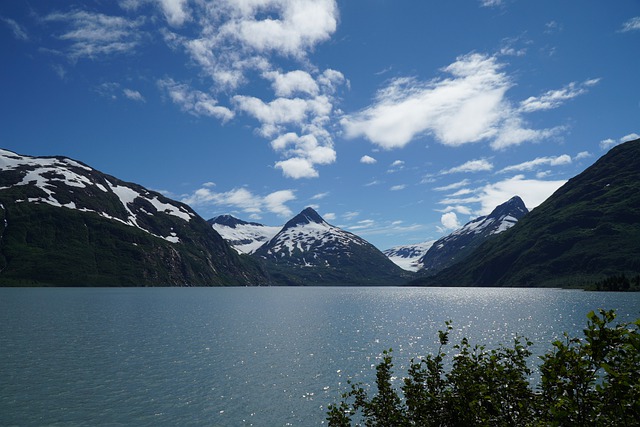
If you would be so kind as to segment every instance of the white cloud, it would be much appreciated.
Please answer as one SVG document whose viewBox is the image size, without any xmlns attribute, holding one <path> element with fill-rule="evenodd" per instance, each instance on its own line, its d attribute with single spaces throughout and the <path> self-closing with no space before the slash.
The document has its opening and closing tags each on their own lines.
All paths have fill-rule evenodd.
<svg viewBox="0 0 640 427">
<path fill-rule="evenodd" d="M 139 91 L 128 89 L 126 88 L 122 90 L 125 97 L 131 100 L 141 102 L 145 102 L 145 99 Z"/>
<path fill-rule="evenodd" d="M 192 206 L 219 206 L 230 207 L 240 209 L 247 213 L 254 214 L 259 214 L 265 210 L 279 215 L 285 217 L 290 216 L 293 212 L 284 204 L 295 199 L 295 193 L 291 190 L 282 190 L 271 193 L 263 197 L 255 195 L 245 188 L 236 188 L 226 192 L 216 192 L 212 190 L 211 183 L 205 183 L 201 188 L 197 190 L 192 194 L 182 198 L 182 202 Z"/>
<path fill-rule="evenodd" d="M 187 7 L 187 0 L 159 0 L 159 4 L 166 18 L 170 25 L 177 26 L 183 25 L 186 21 L 190 19 L 189 13 Z"/>
<path fill-rule="evenodd" d="M 622 137 L 617 140 L 609 138 L 601 141 L 600 144 L 601 149 L 608 150 L 613 147 L 620 144 L 640 138 L 640 134 L 632 133 Z"/>
<path fill-rule="evenodd" d="M 455 212 L 447 212 L 449 213 L 444 213 L 441 217 L 441 223 L 445 230 L 452 230 L 460 228 L 461 225 Z"/>
<path fill-rule="evenodd" d="M 630 19 L 623 24 L 621 31 L 624 32 L 639 30 L 640 30 L 640 15 L 639 17 L 635 17 Z"/>
<path fill-rule="evenodd" d="M 285 73 L 274 71 L 265 72 L 264 77 L 272 81 L 272 86 L 276 95 L 282 97 L 289 97 L 295 94 L 300 93 L 314 96 L 318 95 L 320 89 L 314 78 L 307 72 L 300 70 L 297 70 Z"/>
<path fill-rule="evenodd" d="M 360 162 L 360 163 L 367 164 L 373 164 L 377 163 L 377 160 L 371 156 L 365 155 L 361 157 Z"/>
<path fill-rule="evenodd" d="M 205 116 L 217 118 L 225 122 L 232 119 L 234 115 L 233 111 L 223 106 L 218 105 L 218 101 L 206 93 L 189 88 L 186 84 L 177 83 L 172 79 L 168 78 L 158 81 L 158 86 L 166 92 L 174 103 L 180 106 L 182 110 L 196 116 Z"/>
<path fill-rule="evenodd" d="M 500 71 L 502 65 L 497 62 L 495 57 L 477 54 L 471 54 L 461 57 L 443 70 L 453 77 L 424 83 L 412 78 L 400 78 L 393 80 L 389 86 L 379 91 L 374 105 L 354 114 L 343 118 L 342 122 L 347 138 L 363 136 L 375 144 L 386 149 L 403 147 L 415 138 L 424 134 L 431 134 L 442 144 L 456 146 L 488 138 L 496 134 L 496 126 L 505 107 L 503 97 L 511 83 L 505 74 Z"/>
<path fill-rule="evenodd" d="M 463 173 L 468 173 L 485 171 L 489 171 L 493 169 L 493 164 L 485 159 L 479 159 L 475 160 L 468 161 L 463 164 L 441 172 L 442 174 Z"/>
<path fill-rule="evenodd" d="M 242 46 L 254 49 L 259 52 L 275 52 L 279 54 L 297 57 L 305 56 L 307 50 L 312 48 L 318 43 L 326 40 L 336 31 L 338 10 L 334 0 L 277 0 L 243 1 L 227 0 L 222 2 L 221 9 L 228 8 L 231 18 L 221 26 L 219 32 L 225 36 L 237 40 Z M 260 19 L 261 14 L 264 18 Z"/>
<path fill-rule="evenodd" d="M 296 199 L 296 198 L 292 190 L 281 190 L 269 194 L 265 196 L 263 200 L 265 208 L 269 211 L 284 217 L 292 216 L 292 211 L 284 204 L 288 202 Z"/>
<path fill-rule="evenodd" d="M 572 157 L 566 154 L 554 157 L 540 157 L 533 160 L 510 166 L 506 167 L 499 171 L 501 173 L 517 171 L 530 171 L 535 169 L 541 166 L 558 166 L 570 164 L 572 163 Z"/>
<path fill-rule="evenodd" d="M 337 29 L 338 9 L 335 0 L 219 0 L 212 2 L 197 2 L 192 6 L 199 9 L 191 14 L 200 18 L 196 21 L 200 27 L 199 36 L 189 39 L 179 37 L 180 42 L 194 61 L 207 73 L 219 87 L 234 89 L 245 81 L 245 73 L 249 70 L 267 71 L 271 69 L 270 56 L 277 56 L 305 60 L 309 51 L 314 49 L 316 45 L 329 39 Z"/>
<path fill-rule="evenodd" d="M 349 211 L 351 212 L 347 212 L 342 216 L 347 220 L 351 220 L 355 218 L 360 215 L 360 212 L 354 211 Z"/>
<path fill-rule="evenodd" d="M 323 145 L 315 136 L 311 134 L 300 136 L 293 132 L 289 132 L 274 139 L 271 143 L 273 149 L 282 153 L 288 159 L 277 162 L 275 166 L 283 171 L 284 176 L 296 179 L 303 178 L 314 178 L 318 176 L 318 173 L 314 166 L 318 164 L 323 165 L 335 162 L 336 158 L 336 153 L 331 142 L 326 140 Z"/>
<path fill-rule="evenodd" d="M 320 200 L 325 198 L 331 193 L 327 192 L 322 192 L 324 193 L 319 193 L 311 197 L 311 200 Z"/>
<path fill-rule="evenodd" d="M 528 113 L 530 112 L 546 110 L 557 108 L 562 105 L 565 101 L 572 99 L 587 92 L 588 88 L 598 83 L 601 79 L 592 79 L 581 83 L 571 82 L 563 88 L 558 90 L 551 90 L 538 97 L 530 97 L 520 103 L 520 111 Z"/>
<path fill-rule="evenodd" d="M 348 228 L 352 230 L 357 230 L 368 229 L 373 227 L 376 225 L 375 221 L 370 219 L 365 219 L 367 220 L 362 220 L 357 222 L 357 225 L 351 226 Z"/>
<path fill-rule="evenodd" d="M 282 161 L 276 162 L 275 167 L 281 169 L 284 176 L 295 179 L 306 178 L 314 178 L 319 176 L 317 171 L 309 160 L 302 158 L 292 158 Z"/>
<path fill-rule="evenodd" d="M 213 2 L 178 0 L 161 0 L 160 6 L 171 25 L 178 26 L 190 21 L 190 35 L 163 29 L 163 37 L 171 49 L 184 49 L 191 59 L 213 83 L 208 92 L 191 90 L 168 79 L 166 86 L 173 101 L 191 114 L 218 117 L 224 121 L 229 120 L 236 114 L 244 113 L 258 121 L 257 133 L 270 141 L 273 149 L 284 158 L 274 164 L 287 178 L 310 178 L 319 176 L 316 166 L 334 163 L 336 158 L 330 126 L 334 111 L 335 93 L 339 87 L 348 83 L 341 72 L 331 69 L 320 70 L 311 64 L 307 56 L 318 44 L 328 40 L 337 29 L 338 9 L 336 0 L 218 0 Z M 275 99 L 266 100 L 257 80 L 245 87 L 254 92 L 240 93 L 239 89 L 253 76 L 259 76 L 272 87 Z M 303 69 L 284 69 L 274 66 L 274 60 L 285 58 L 278 65 L 299 63 Z M 218 96 L 228 95 L 230 108 L 218 104 Z M 143 0 L 123 0 L 128 8 L 136 8 Z"/>
<path fill-rule="evenodd" d="M 405 77 L 393 79 L 387 87 L 379 90 L 372 105 L 356 113 L 344 116 L 341 121 L 347 138 L 362 137 L 385 149 L 401 148 L 417 138 L 427 135 L 434 137 L 441 145 L 456 146 L 486 140 L 491 141 L 491 147 L 497 150 L 529 141 L 536 141 L 553 136 L 564 128 L 560 127 L 549 129 L 529 129 L 523 115 L 528 113 L 558 107 L 564 102 L 586 92 L 587 88 L 596 84 L 598 79 L 589 80 L 582 83 L 571 83 L 562 89 L 549 91 L 538 97 L 530 97 L 517 108 L 505 95 L 514 84 L 511 78 L 503 71 L 504 65 L 498 61 L 496 56 L 473 53 L 461 57 L 441 71 L 449 75 L 425 82 Z"/>
<path fill-rule="evenodd" d="M 393 191 L 397 191 L 404 190 L 406 187 L 406 185 L 402 184 L 400 185 L 396 185 L 391 187 L 390 190 Z"/>
<path fill-rule="evenodd" d="M 583 152 L 579 152 L 574 158 L 575 160 L 579 160 L 592 157 L 592 155 L 590 152 L 586 151 L 581 151 Z"/>
<path fill-rule="evenodd" d="M 466 186 L 470 184 L 470 181 L 467 179 L 463 179 L 465 180 L 460 181 L 444 186 L 434 188 L 434 190 L 439 191 L 449 191 L 461 188 Z"/>
<path fill-rule="evenodd" d="M 549 138 L 556 135 L 565 128 L 561 126 L 549 129 L 541 129 L 539 130 L 527 128 L 522 118 L 518 116 L 514 116 L 509 118 L 505 121 L 499 134 L 491 143 L 491 147 L 496 150 L 504 149 L 511 146 L 518 145 L 528 141 L 531 142 L 535 142 Z"/>
<path fill-rule="evenodd" d="M 51 13 L 44 18 L 44 22 L 62 22 L 69 25 L 70 30 L 57 37 L 70 42 L 69 53 L 70 58 L 74 60 L 81 58 L 95 58 L 102 56 L 132 52 L 139 44 L 141 36 L 138 29 L 143 23 L 143 18 L 133 21 L 125 18 L 90 12 L 77 10 L 65 13 Z"/>
<path fill-rule="evenodd" d="M 500 6 L 503 4 L 503 0 L 480 0 L 481 6 L 484 7 L 493 7 Z"/>
<path fill-rule="evenodd" d="M 326 213 L 321 216 L 327 221 L 332 221 L 336 219 L 336 214 L 334 213 Z"/>
</svg>

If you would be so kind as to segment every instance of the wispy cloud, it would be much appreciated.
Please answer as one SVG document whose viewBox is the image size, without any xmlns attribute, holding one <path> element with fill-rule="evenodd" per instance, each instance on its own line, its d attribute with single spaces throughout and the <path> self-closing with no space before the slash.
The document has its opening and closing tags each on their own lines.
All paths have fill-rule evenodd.
<svg viewBox="0 0 640 427">
<path fill-rule="evenodd" d="M 138 91 L 126 88 L 122 90 L 125 97 L 131 100 L 141 102 L 146 102 L 145 99 L 142 94 Z"/>
<path fill-rule="evenodd" d="M 557 166 L 566 165 L 572 163 L 572 157 L 566 154 L 554 157 L 540 157 L 533 160 L 514 165 L 508 166 L 499 171 L 499 173 L 514 172 L 530 171 L 542 166 Z"/>
<path fill-rule="evenodd" d="M 439 191 L 449 191 L 461 188 L 466 186 L 470 184 L 470 181 L 467 179 L 463 179 L 465 180 L 460 181 L 444 186 L 434 188 L 434 190 Z"/>
<path fill-rule="evenodd" d="M 61 22 L 70 28 L 57 36 L 58 39 L 70 43 L 67 52 L 72 61 L 82 58 L 96 59 L 104 56 L 131 53 L 140 45 L 141 35 L 139 30 L 145 19 L 130 20 L 126 18 L 79 10 L 68 12 L 59 12 L 50 14 L 43 18 L 45 22 Z"/>
<path fill-rule="evenodd" d="M 0 16 L 0 21 L 8 27 L 11 31 L 14 37 L 19 40 L 25 41 L 29 40 L 29 36 L 26 30 L 19 23 L 12 19 Z"/>
<path fill-rule="evenodd" d="M 529 128 L 523 114 L 558 107 L 564 102 L 586 92 L 587 88 L 597 83 L 597 78 L 580 84 L 571 83 L 562 89 L 549 91 L 541 96 L 528 98 L 522 105 L 515 107 L 515 103 L 507 98 L 506 93 L 514 84 L 512 80 L 503 70 L 505 66 L 496 56 L 474 53 L 460 57 L 442 70 L 448 77 L 437 78 L 426 82 L 407 77 L 396 78 L 386 87 L 380 90 L 371 106 L 342 118 L 341 123 L 348 138 L 362 137 L 385 149 L 401 148 L 415 139 L 425 135 L 430 135 L 443 145 L 456 146 L 486 140 L 491 141 L 491 147 L 497 150 L 529 141 L 536 141 L 556 135 L 563 128 L 537 129 Z"/>
<path fill-rule="evenodd" d="M 292 215 L 291 209 L 286 206 L 286 203 L 296 199 L 294 192 L 291 190 L 282 190 L 270 193 L 262 197 L 254 194 L 245 188 L 236 188 L 226 192 L 217 192 L 213 191 L 212 186 L 204 185 L 202 187 L 191 194 L 182 198 L 182 202 L 195 207 L 211 206 L 240 209 L 249 214 L 259 214 L 265 211 L 271 212 L 283 217 L 288 217 Z"/>
<path fill-rule="evenodd" d="M 530 97 L 520 103 L 519 110 L 526 113 L 547 110 L 557 108 L 563 104 L 563 103 L 587 92 L 589 87 L 596 85 L 601 79 L 592 79 L 581 83 L 572 82 L 561 89 L 557 90 L 551 90 L 546 92 L 542 95 L 537 97 Z"/>
<path fill-rule="evenodd" d="M 158 86 L 167 93 L 170 99 L 184 111 L 195 116 L 205 116 L 217 118 L 224 122 L 228 121 L 234 117 L 234 112 L 223 106 L 218 105 L 218 101 L 208 94 L 204 92 L 192 89 L 188 85 L 176 82 L 170 78 L 165 78 L 157 82 Z"/>
<path fill-rule="evenodd" d="M 480 0 L 480 3 L 482 7 L 495 7 L 503 5 L 504 1 L 505 0 Z"/>
<path fill-rule="evenodd" d="M 391 187 L 390 190 L 393 191 L 400 191 L 405 189 L 406 187 L 406 185 L 404 184 L 399 184 L 401 185 L 396 185 Z"/>
<path fill-rule="evenodd" d="M 622 28 L 620 31 L 624 32 L 640 30 L 640 16 L 638 17 L 634 17 L 625 22 L 622 26 Z"/>
<path fill-rule="evenodd" d="M 492 163 L 485 159 L 478 159 L 474 160 L 468 161 L 463 164 L 449 169 L 441 172 L 442 174 L 465 173 L 481 172 L 486 171 L 491 171 L 494 167 Z"/>
</svg>

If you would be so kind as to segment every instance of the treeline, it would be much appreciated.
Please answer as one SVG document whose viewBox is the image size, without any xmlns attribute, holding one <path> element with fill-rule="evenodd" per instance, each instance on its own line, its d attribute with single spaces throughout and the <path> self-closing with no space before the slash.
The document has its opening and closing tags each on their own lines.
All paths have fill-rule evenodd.
<svg viewBox="0 0 640 427">
<path fill-rule="evenodd" d="M 607 277 L 605 280 L 595 282 L 593 286 L 594 290 L 599 291 L 612 291 L 619 292 L 636 291 L 640 291 L 640 275 L 630 278 L 629 278 L 624 274 Z"/>
<path fill-rule="evenodd" d="M 611 326 L 616 314 L 612 311 L 599 310 L 599 314 L 589 313 L 583 339 L 569 337 L 565 332 L 564 339 L 553 342 L 553 348 L 541 357 L 541 382 L 533 389 L 528 379 L 532 375 L 526 361 L 531 354 L 529 341 L 516 338 L 512 347 L 501 346 L 497 349 L 487 350 L 482 346 L 473 346 L 465 339 L 453 347 L 455 352 L 450 370 L 446 371 L 444 365 L 451 324 L 447 322 L 447 330 L 439 332 L 440 347 L 436 353 L 418 361 L 413 361 L 399 390 L 392 384 L 393 366 L 391 352 L 384 352 L 383 360 L 376 368 L 377 393 L 370 397 L 361 384 L 351 384 L 351 390 L 344 393 L 340 403 L 329 405 L 327 414 L 328 426 L 345 427 L 353 425 L 398 427 L 411 426 L 617 426 L 640 426 L 640 321 Z"/>
</svg>

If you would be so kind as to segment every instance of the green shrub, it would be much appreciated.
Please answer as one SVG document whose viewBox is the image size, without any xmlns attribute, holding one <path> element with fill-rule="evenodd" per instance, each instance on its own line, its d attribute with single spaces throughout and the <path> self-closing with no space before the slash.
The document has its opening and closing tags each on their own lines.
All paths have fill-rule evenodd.
<svg viewBox="0 0 640 427">
<path fill-rule="evenodd" d="M 350 384 L 351 389 L 343 394 L 341 402 L 328 406 L 327 419 L 330 426 L 462 426 L 640 426 L 640 321 L 611 326 L 616 314 L 612 311 L 599 310 L 599 314 L 589 312 L 583 339 L 572 338 L 565 334 L 565 340 L 552 343 L 553 348 L 541 357 L 541 382 L 534 389 L 528 381 L 531 372 L 527 364 L 531 342 L 517 337 L 511 347 L 501 346 L 497 349 L 487 350 L 482 346 L 471 346 L 466 338 L 453 348 L 458 352 L 453 357 L 450 370 L 446 372 L 444 362 L 446 355 L 443 349 L 448 343 L 451 324 L 446 322 L 447 330 L 439 332 L 440 347 L 435 355 L 429 355 L 422 360 L 412 362 L 402 386 L 397 390 L 392 383 L 392 351 L 385 351 L 376 376 L 377 393 L 371 399 L 361 384 Z"/>
</svg>

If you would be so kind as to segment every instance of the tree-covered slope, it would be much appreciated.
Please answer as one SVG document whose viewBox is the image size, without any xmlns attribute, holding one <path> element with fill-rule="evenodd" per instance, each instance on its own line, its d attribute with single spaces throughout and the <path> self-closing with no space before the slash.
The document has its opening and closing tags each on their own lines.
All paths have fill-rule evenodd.
<svg viewBox="0 0 640 427">
<path fill-rule="evenodd" d="M 418 280 L 414 284 L 442 286 L 582 286 L 605 277 L 623 273 L 633 277 L 640 272 L 640 140 L 634 140 L 615 147 L 582 173 L 570 180 L 542 204 L 531 212 L 509 230 L 486 242 L 462 262 L 444 270 L 435 276 Z"/>
<path fill-rule="evenodd" d="M 252 259 L 238 256 L 206 222 L 187 206 L 135 184 L 124 182 L 73 160 L 61 157 L 29 157 L 0 149 L 0 285 L 120 286 L 217 285 L 248 285 L 268 282 L 263 270 Z"/>
</svg>

